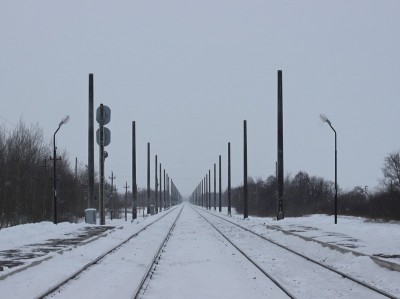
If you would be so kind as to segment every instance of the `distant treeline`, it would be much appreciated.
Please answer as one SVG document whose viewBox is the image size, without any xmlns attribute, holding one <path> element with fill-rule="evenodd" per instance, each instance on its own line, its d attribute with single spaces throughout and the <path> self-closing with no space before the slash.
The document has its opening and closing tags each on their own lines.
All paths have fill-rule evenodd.
<svg viewBox="0 0 400 299">
<path fill-rule="evenodd" d="M 53 162 L 52 158 L 53 148 L 52 142 L 45 142 L 42 130 L 36 126 L 27 127 L 21 120 L 18 125 L 10 132 L 0 127 L 0 228 L 26 223 L 53 220 Z M 369 193 L 365 188 L 357 187 L 350 191 L 339 190 L 339 215 L 350 215 L 389 220 L 400 220 L 400 152 L 394 152 L 385 157 L 383 168 L 383 177 L 381 181 L 380 190 Z M 310 176 L 305 171 L 301 171 L 293 177 L 289 176 L 285 177 L 285 188 L 284 211 L 286 217 L 307 215 L 317 213 L 332 214 L 334 210 L 334 184 L 322 178 Z M 80 218 L 84 217 L 84 211 L 86 207 L 88 178 L 87 168 L 81 165 L 71 167 L 66 153 L 59 150 L 61 154 L 61 160 L 57 160 L 57 177 L 58 221 L 75 221 Z M 249 215 L 275 217 L 277 208 L 276 191 L 276 180 L 274 176 L 270 176 L 266 180 L 249 178 L 248 184 Z M 117 192 L 111 197 L 111 186 L 107 181 L 105 187 L 105 206 L 108 212 L 111 208 L 111 198 L 113 199 L 114 217 L 122 217 L 121 212 L 125 206 L 125 192 Z M 243 186 L 232 188 L 232 206 L 239 212 L 243 212 Z M 147 202 L 146 190 L 138 190 L 138 207 L 146 206 Z M 94 207 L 98 206 L 98 180 L 95 173 L 95 198 Z M 131 193 L 127 192 L 127 207 L 131 207 Z M 223 195 L 223 204 L 227 206 L 227 191 Z M 151 191 L 151 204 L 154 204 L 154 191 Z"/>
<path fill-rule="evenodd" d="M 285 217 L 295 217 L 312 214 L 334 214 L 334 199 L 335 191 L 333 182 L 314 176 L 309 176 L 305 171 L 300 171 L 294 177 L 288 176 L 285 179 L 285 188 L 284 209 Z M 349 191 L 344 191 L 339 189 L 338 200 L 338 215 L 348 215 L 365 217 L 373 219 L 392 220 L 400 220 L 400 193 L 398 187 L 398 181 L 394 181 L 385 176 L 381 183 L 380 190 L 370 193 L 364 188 L 358 186 Z M 270 176 L 265 180 L 248 178 L 248 207 L 249 215 L 264 217 L 276 217 L 277 213 L 276 184 L 276 180 L 275 176 Z M 243 213 L 243 185 L 232 189 L 231 193 L 232 205 L 239 213 Z M 227 206 L 227 190 L 223 195 L 223 205 Z"/>
</svg>

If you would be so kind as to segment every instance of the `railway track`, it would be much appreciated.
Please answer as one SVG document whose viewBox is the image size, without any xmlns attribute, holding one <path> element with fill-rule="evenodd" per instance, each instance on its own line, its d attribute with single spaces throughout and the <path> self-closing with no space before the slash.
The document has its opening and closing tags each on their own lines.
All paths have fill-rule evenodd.
<svg viewBox="0 0 400 299">
<path fill-rule="evenodd" d="M 271 282 L 272 277 L 265 279 L 266 272 L 250 263 L 243 255 L 237 254 L 237 249 L 224 240 L 218 232 L 210 228 L 206 221 L 187 205 L 181 217 L 172 236 L 162 251 L 162 255 L 156 258 L 157 262 L 151 272 L 152 278 L 146 281 L 145 286 L 138 297 L 145 299 L 168 298 L 277 298 L 296 298 L 290 292 L 283 287 L 279 287 Z"/>
<path fill-rule="evenodd" d="M 128 247 L 132 240 L 138 236 L 146 234 L 150 235 L 154 233 L 150 230 L 157 224 L 163 226 L 167 225 L 171 222 L 170 218 L 173 216 L 173 212 L 178 208 L 174 208 L 167 212 L 162 216 L 156 220 L 150 223 L 137 232 L 136 232 L 106 252 L 91 261 L 61 281 L 60 281 L 42 293 L 34 297 L 35 299 L 44 298 L 55 298 L 60 297 L 71 298 L 68 294 L 69 290 L 74 288 L 74 285 L 80 285 L 76 287 L 78 290 L 77 292 L 82 294 L 82 284 L 76 283 L 81 280 L 81 276 L 88 275 L 96 275 L 101 276 L 101 270 L 104 274 L 104 269 L 94 269 L 98 266 L 105 262 L 104 261 L 114 255 L 118 255 L 117 252 L 125 250 L 125 251 L 132 252 Z M 181 212 L 180 211 L 174 222 L 168 230 L 165 238 L 164 238 L 160 247 L 161 248 L 167 239 L 175 223 Z M 143 276 L 141 284 L 142 285 L 144 280 L 149 274 L 150 267 L 148 267 Z M 125 254 L 115 258 L 119 259 L 124 259 Z M 114 263 L 116 267 L 118 263 L 110 262 L 111 266 Z M 145 252 L 149 248 L 144 248 Z M 152 238 L 159 240 L 160 238 Z M 135 295 L 131 298 L 136 298 Z M 97 272 L 97 274 L 91 274 Z"/>
<path fill-rule="evenodd" d="M 302 295 L 294 289 L 302 288 L 303 285 L 295 287 L 291 286 L 287 279 L 282 279 L 282 275 L 271 275 L 271 272 L 276 273 L 275 269 L 271 270 L 271 266 L 267 271 L 268 264 L 265 260 L 265 256 L 254 254 L 254 249 L 246 247 L 243 240 L 247 240 L 256 238 L 260 242 L 259 247 L 264 247 L 266 243 L 270 246 L 279 248 L 281 256 L 284 252 L 298 258 L 293 260 L 301 259 L 309 264 L 313 264 L 313 268 L 310 266 L 303 266 L 304 274 L 311 268 L 316 272 L 315 267 L 322 269 L 321 275 L 325 275 L 324 272 L 332 274 L 336 277 L 330 275 L 328 279 L 332 281 L 332 292 L 338 286 L 345 285 L 344 281 L 351 282 L 350 286 L 344 286 L 345 290 L 340 296 L 346 294 L 349 298 L 363 297 L 368 298 L 386 298 L 399 299 L 399 298 L 365 282 L 317 261 L 297 251 L 278 243 L 232 221 L 208 211 L 201 210 L 197 208 L 192 208 L 202 217 L 231 244 L 255 266 L 268 277 L 291 298 L 301 297 Z M 239 234 L 242 239 L 239 243 L 237 240 L 233 241 L 231 235 Z M 308 281 L 308 285 L 313 285 L 319 288 L 317 280 Z M 308 290 L 306 294 L 312 294 L 312 290 Z M 350 291 L 355 295 L 347 295 Z M 364 291 L 360 290 L 354 290 L 357 288 L 364 289 Z M 294 265 L 295 261 L 290 264 Z M 279 262 L 274 265 L 279 265 Z M 280 276 L 278 279 L 276 276 Z"/>
<path fill-rule="evenodd" d="M 151 275 L 156 266 L 157 262 L 160 258 L 160 256 L 168 241 L 171 235 L 182 212 L 183 208 L 184 207 L 182 207 L 178 215 L 173 223 L 170 228 L 167 234 L 158 248 L 156 253 L 147 268 L 140 283 L 137 287 L 131 298 L 132 299 L 137 299 L 144 290 L 145 292 L 145 284 L 148 279 L 151 278 Z"/>
</svg>

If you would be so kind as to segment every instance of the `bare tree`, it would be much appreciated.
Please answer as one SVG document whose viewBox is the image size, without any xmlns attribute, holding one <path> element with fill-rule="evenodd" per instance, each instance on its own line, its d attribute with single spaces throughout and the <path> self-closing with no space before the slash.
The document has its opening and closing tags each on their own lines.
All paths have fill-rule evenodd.
<svg viewBox="0 0 400 299">
<path fill-rule="evenodd" d="M 382 169 L 384 177 L 384 179 L 380 181 L 386 188 L 387 191 L 394 192 L 400 192 L 400 151 L 390 153 L 388 156 L 385 157 L 384 161 L 384 165 Z"/>
</svg>

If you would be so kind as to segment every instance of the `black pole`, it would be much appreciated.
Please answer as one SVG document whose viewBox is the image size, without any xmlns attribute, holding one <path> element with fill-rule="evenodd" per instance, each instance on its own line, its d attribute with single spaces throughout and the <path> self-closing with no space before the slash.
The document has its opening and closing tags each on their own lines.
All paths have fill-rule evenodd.
<svg viewBox="0 0 400 299">
<path fill-rule="evenodd" d="M 164 207 L 164 211 L 166 208 L 166 173 L 164 168 L 163 173 L 163 178 L 164 182 L 163 187 L 163 193 Z"/>
<path fill-rule="evenodd" d="M 337 189 L 338 191 L 337 184 L 337 134 L 335 129 L 330 125 L 333 130 L 335 134 L 335 224 L 337 224 L 337 220 L 338 206 Z"/>
<path fill-rule="evenodd" d="M 214 162 L 214 211 L 216 211 L 216 165 Z"/>
<path fill-rule="evenodd" d="M 247 123 L 245 119 L 243 125 L 244 131 L 244 183 L 243 187 L 244 185 L 243 191 L 244 189 L 244 219 L 248 218 L 248 193 L 247 174 Z"/>
<path fill-rule="evenodd" d="M 337 186 L 337 133 L 335 129 L 334 129 L 330 120 L 323 114 L 321 114 L 320 117 L 322 121 L 328 123 L 328 124 L 334 132 L 335 136 L 335 204 L 334 210 L 335 218 L 334 223 L 337 224 L 337 211 L 338 207 L 337 196 L 338 187 Z"/>
<path fill-rule="evenodd" d="M 201 182 L 201 206 L 204 207 L 204 179 L 202 179 Z"/>
<path fill-rule="evenodd" d="M 147 143 L 147 214 L 150 214 L 150 143 Z"/>
<path fill-rule="evenodd" d="M 211 209 L 211 171 L 209 168 L 208 179 L 208 205 L 210 211 Z"/>
<path fill-rule="evenodd" d="M 162 166 L 160 162 L 159 167 L 159 205 L 160 203 L 159 209 L 161 213 L 162 210 Z"/>
<path fill-rule="evenodd" d="M 124 188 L 125 188 L 125 221 L 127 221 L 127 189 L 130 188 L 127 183 L 126 181 L 126 184 Z"/>
<path fill-rule="evenodd" d="M 88 129 L 88 197 L 87 208 L 92 208 L 94 200 L 94 99 L 93 74 L 89 74 L 89 113 L 88 120 L 89 118 Z"/>
<path fill-rule="evenodd" d="M 136 134 L 135 121 L 132 121 L 132 187 L 133 185 L 132 194 L 132 220 L 137 219 L 137 192 L 136 171 Z"/>
<path fill-rule="evenodd" d="M 222 210 L 221 195 L 221 155 L 219 155 L 219 212 L 223 211 Z"/>
<path fill-rule="evenodd" d="M 277 148 L 278 158 L 277 156 L 278 164 L 278 176 L 277 180 L 278 184 L 278 203 L 277 220 L 284 219 L 283 202 L 284 198 L 284 176 L 283 153 L 283 99 L 282 76 L 282 71 L 278 70 L 278 119 L 277 130 L 278 128 L 277 136 L 278 134 Z"/>
<path fill-rule="evenodd" d="M 208 199 L 209 201 L 208 194 L 208 175 L 206 172 L 205 181 L 206 179 L 205 184 L 205 200 L 206 208 L 207 210 L 209 206 Z"/>
<path fill-rule="evenodd" d="M 231 215 L 231 155 L 230 146 L 230 142 L 228 142 L 228 215 Z"/>
<path fill-rule="evenodd" d="M 56 134 L 60 128 L 60 125 L 57 130 L 55 132 L 53 138 L 53 188 L 54 200 L 53 204 L 54 216 L 54 224 L 57 224 L 57 185 L 56 166 L 57 157 L 56 154 L 56 145 L 55 138 Z"/>
<path fill-rule="evenodd" d="M 158 211 L 158 180 L 157 176 L 158 172 L 157 165 L 158 167 L 157 163 L 158 164 L 157 158 L 158 158 L 156 154 L 155 156 L 155 212 L 157 215 Z"/>
<path fill-rule="evenodd" d="M 103 104 L 100 104 L 100 127 L 99 129 L 100 135 L 99 158 L 100 169 L 99 196 L 99 209 L 100 225 L 105 225 L 104 196 L 104 161 L 105 157 L 104 152 L 104 108 Z"/>
</svg>

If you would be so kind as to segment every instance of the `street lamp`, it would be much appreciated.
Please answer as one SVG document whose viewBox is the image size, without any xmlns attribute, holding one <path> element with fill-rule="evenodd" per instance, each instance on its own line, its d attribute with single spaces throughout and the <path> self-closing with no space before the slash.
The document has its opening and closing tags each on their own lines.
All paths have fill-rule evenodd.
<svg viewBox="0 0 400 299">
<path fill-rule="evenodd" d="M 335 224 L 337 224 L 337 135 L 336 131 L 333 127 L 330 120 L 324 114 L 320 114 L 320 119 L 324 122 L 328 124 L 334 132 L 335 134 Z"/>
<path fill-rule="evenodd" d="M 54 224 L 57 224 L 57 187 L 56 168 L 56 162 L 57 158 L 56 153 L 56 148 L 57 150 L 55 138 L 57 132 L 58 132 L 62 125 L 68 123 L 68 122 L 70 118 L 68 115 L 66 115 L 59 124 L 58 128 L 57 129 L 54 134 L 53 141 L 53 166 L 54 176 L 53 180 L 54 192 L 54 204 L 53 202 L 54 208 Z"/>
</svg>

